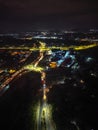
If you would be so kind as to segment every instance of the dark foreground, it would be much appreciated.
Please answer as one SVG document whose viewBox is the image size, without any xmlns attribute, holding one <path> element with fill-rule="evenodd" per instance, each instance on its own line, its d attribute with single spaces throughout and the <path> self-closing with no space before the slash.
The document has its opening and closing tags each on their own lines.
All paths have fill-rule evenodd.
<svg viewBox="0 0 98 130">
<path fill-rule="evenodd" d="M 8 91 L 2 98 L 1 96 L 0 105 L 0 129 L 3 130 L 7 130 L 5 129 L 12 130 L 28 130 L 33 129 L 33 115 L 32 108 L 36 100 L 36 95 L 38 88 L 39 90 L 40 84 L 40 75 L 36 73 L 32 72 L 34 73 L 30 72 L 32 73 L 27 74 L 14 82 L 11 87 L 11 91 Z"/>
</svg>

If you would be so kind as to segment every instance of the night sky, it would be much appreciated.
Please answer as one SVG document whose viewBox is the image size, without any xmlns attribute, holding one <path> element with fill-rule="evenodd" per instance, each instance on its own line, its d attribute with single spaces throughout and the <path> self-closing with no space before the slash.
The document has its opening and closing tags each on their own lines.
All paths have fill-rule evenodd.
<svg viewBox="0 0 98 130">
<path fill-rule="evenodd" d="M 97 28 L 98 26 L 98 1 L 92 0 L 0 0 L 0 30 L 1 32 L 6 31 L 4 32 L 11 31 L 32 31 L 38 29 L 38 30 L 57 29 L 80 29 Z"/>
</svg>

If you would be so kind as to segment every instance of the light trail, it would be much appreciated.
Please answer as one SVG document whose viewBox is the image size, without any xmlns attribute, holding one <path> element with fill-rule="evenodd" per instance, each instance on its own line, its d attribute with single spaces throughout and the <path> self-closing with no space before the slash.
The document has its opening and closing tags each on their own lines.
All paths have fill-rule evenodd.
<svg viewBox="0 0 98 130">
<path fill-rule="evenodd" d="M 23 68 L 31 71 L 40 72 L 44 70 L 44 68 L 40 67 L 35 67 L 35 65 L 28 65 Z"/>
<path fill-rule="evenodd" d="M 40 101 L 37 108 L 36 116 L 36 120 L 35 124 L 36 124 L 35 130 L 37 129 L 38 130 L 55 130 L 53 125 L 52 122 L 53 122 L 52 120 L 52 116 L 51 112 L 52 113 L 50 108 L 48 104 L 47 103 L 47 93 L 46 89 L 47 91 L 46 86 L 46 73 L 44 72 L 44 68 L 38 67 L 39 62 L 44 58 L 44 50 L 41 48 L 45 47 L 45 44 L 41 42 L 40 45 L 40 51 L 39 51 L 40 53 L 38 58 L 37 59 L 36 64 L 35 62 L 34 66 L 30 65 L 25 67 L 28 69 L 34 70 L 39 72 L 41 73 L 42 89 L 43 96 L 42 99 L 42 104 Z"/>
<path fill-rule="evenodd" d="M 1 84 L 0 89 L 0 96 L 2 96 L 10 87 L 9 83 L 14 80 L 14 79 L 19 77 L 27 73 L 29 71 L 27 70 L 21 70 L 23 69 L 20 70 L 15 73 L 9 78 Z M 9 87 L 8 88 L 8 86 L 9 86 Z"/>
<path fill-rule="evenodd" d="M 41 45 L 40 47 L 14 47 L 16 46 L 12 47 L 14 46 L 10 47 L 0 47 L 1 50 L 23 50 L 36 51 L 43 51 L 41 52 L 55 49 L 59 50 L 57 49 L 62 50 L 68 50 L 72 49 L 77 51 L 82 50 L 88 49 L 98 46 L 98 43 L 94 43 L 87 45 L 81 45 L 77 46 L 75 45 L 60 47 L 62 46 L 58 47 L 55 46 L 47 47 L 44 45 L 46 43 L 42 42 L 38 42 L 42 44 Z"/>
<path fill-rule="evenodd" d="M 23 67 L 19 70 L 15 72 L 12 76 L 2 83 L 0 87 L 0 92 L 2 91 L 2 93 L 0 93 L 0 95 L 1 97 L 8 89 L 6 89 L 7 85 L 20 74 L 24 71 L 27 70 L 25 71 L 30 71 L 41 72 L 45 69 L 41 67 L 37 67 L 39 63 L 43 58 L 44 57 L 42 53 L 41 55 L 41 51 L 40 54 L 36 61 L 31 63 L 32 64 L 27 65 Z M 3 91 L 5 88 L 6 91 Z M 22 76 L 22 75 L 21 74 L 21 76 Z"/>
<path fill-rule="evenodd" d="M 36 124 L 35 122 L 36 125 L 35 130 L 56 130 L 56 127 L 53 121 L 52 116 L 52 106 L 45 101 L 41 104 L 42 103 L 38 103 L 38 105 L 36 111 Z"/>
</svg>

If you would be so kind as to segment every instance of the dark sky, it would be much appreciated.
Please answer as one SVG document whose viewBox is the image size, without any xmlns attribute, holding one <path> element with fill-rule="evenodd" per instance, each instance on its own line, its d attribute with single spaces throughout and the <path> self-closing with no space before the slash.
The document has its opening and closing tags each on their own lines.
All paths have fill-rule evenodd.
<svg viewBox="0 0 98 130">
<path fill-rule="evenodd" d="M 48 29 L 76 29 L 74 28 L 78 29 L 97 28 L 98 26 L 98 2 L 97 2 L 94 0 L 0 0 L 0 31 L 32 31 L 35 29 L 43 29 L 41 30 Z"/>
</svg>

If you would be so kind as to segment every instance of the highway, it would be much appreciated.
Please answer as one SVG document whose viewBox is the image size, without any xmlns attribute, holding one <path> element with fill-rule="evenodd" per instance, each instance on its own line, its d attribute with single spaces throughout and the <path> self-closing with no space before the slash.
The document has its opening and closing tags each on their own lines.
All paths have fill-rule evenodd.
<svg viewBox="0 0 98 130">
<path fill-rule="evenodd" d="M 43 42 L 38 42 L 42 45 L 39 47 L 34 47 L 22 46 L 24 47 L 18 46 L 19 47 L 14 46 L 10 47 L 11 46 L 7 47 L 0 47 L 0 50 L 23 50 L 36 51 L 46 51 L 55 49 L 59 50 L 57 49 L 64 50 L 68 50 L 72 49 L 78 51 L 79 50 L 83 50 L 91 48 L 98 46 L 98 42 L 94 42 L 87 45 L 77 45 L 79 46 L 74 45 L 66 46 L 62 47 L 60 46 L 56 47 L 58 46 L 53 46 L 49 47 L 45 46 Z"/>
<path fill-rule="evenodd" d="M 40 72 L 45 68 L 38 67 L 39 62 L 44 58 L 44 56 L 41 50 L 41 52 L 40 52 L 39 50 L 39 55 L 36 60 L 35 60 L 31 63 L 27 65 L 22 67 L 21 69 L 17 71 L 13 74 L 12 73 L 11 77 L 6 80 L 1 84 L 0 89 L 0 96 L 1 96 L 11 87 L 8 87 L 8 86 L 12 80 L 16 79 L 20 74 L 21 77 L 24 73 L 25 72 L 26 73 L 32 71 Z"/>
<path fill-rule="evenodd" d="M 38 63 L 38 61 L 37 62 L 35 62 L 35 64 L 33 63 L 33 64 L 29 64 L 29 65 L 25 66 L 19 70 L 15 72 L 14 74 L 12 74 L 12 76 L 10 78 L 7 79 L 1 84 L 1 86 L 0 86 L 0 96 L 8 90 L 6 88 L 8 84 L 10 84 L 11 81 L 17 78 L 18 76 L 22 76 L 23 74 L 31 71 L 36 71 L 36 72 L 39 72 L 44 69 L 40 67 L 37 67 L 37 66 L 36 67 L 34 65 L 36 65 L 36 63 Z M 3 90 L 5 90 L 3 91 Z M 40 61 L 40 60 L 39 60 Z M 5 91 L 6 90 L 6 91 Z"/>
<path fill-rule="evenodd" d="M 52 119 L 52 106 L 51 105 L 46 102 L 48 101 L 43 101 L 42 103 L 40 102 L 38 103 L 36 115 L 36 123 L 37 127 L 36 125 L 35 130 L 55 130 L 55 128 L 56 130 L 55 125 Z"/>
<path fill-rule="evenodd" d="M 53 123 L 52 114 L 52 106 L 49 104 L 47 102 L 48 98 L 47 100 L 47 92 L 46 77 L 46 73 L 43 71 L 41 71 L 41 75 L 42 87 L 42 91 L 43 95 L 41 101 L 39 101 L 36 112 L 36 119 L 35 123 L 36 125 L 35 130 L 56 130 L 56 127 L 54 121 Z"/>
</svg>

